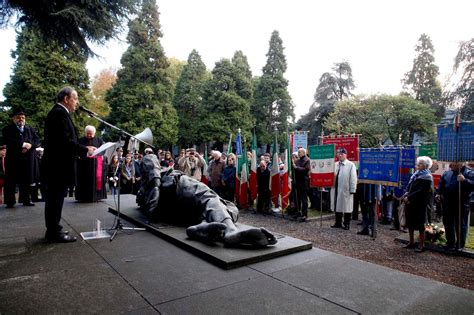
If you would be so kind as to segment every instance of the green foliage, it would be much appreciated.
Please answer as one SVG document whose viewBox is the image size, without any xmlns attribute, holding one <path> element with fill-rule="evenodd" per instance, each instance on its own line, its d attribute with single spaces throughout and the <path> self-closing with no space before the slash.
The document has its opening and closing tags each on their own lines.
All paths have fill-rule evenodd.
<svg viewBox="0 0 474 315">
<path fill-rule="evenodd" d="M 441 104 L 441 100 L 442 92 L 440 84 L 436 79 L 439 74 L 439 68 L 435 64 L 434 51 L 434 47 L 429 36 L 425 34 L 422 34 L 415 48 L 416 54 L 415 58 L 413 61 L 413 66 L 411 70 L 405 74 L 403 81 L 405 91 L 407 92 L 417 100 L 429 105 L 436 111 L 436 117 L 441 118 L 444 114 L 444 109 Z"/>
<path fill-rule="evenodd" d="M 160 29 L 158 9 L 154 0 L 144 0 L 142 7 L 137 17 L 129 23 L 129 32 L 126 39 L 130 45 L 121 58 L 122 67 L 117 74 L 118 79 L 112 89 L 107 93 L 106 100 L 110 105 L 111 109 L 108 121 L 131 134 L 136 134 L 148 127 L 152 130 L 156 144 L 161 147 L 170 146 L 176 142 L 178 133 L 177 128 L 178 117 L 175 109 L 171 104 L 173 93 L 173 85 L 168 68 L 169 64 L 160 42 L 161 33 Z M 110 135 L 111 139 L 116 139 L 117 135 L 111 130 Z"/>
<path fill-rule="evenodd" d="M 246 74 L 242 70 L 241 64 L 236 62 L 237 66 L 227 59 L 223 59 L 216 63 L 215 67 L 212 72 L 212 79 L 207 82 L 203 102 L 199 112 L 199 119 L 198 132 L 200 139 L 204 142 L 215 141 L 226 143 L 230 133 L 235 135 L 239 127 L 242 131 L 242 138 L 251 139 L 251 129 L 254 125 L 254 121 L 250 111 L 251 94 L 246 85 L 242 85 Z M 252 81 L 248 81 L 250 87 Z"/>
<path fill-rule="evenodd" d="M 284 78 L 284 74 L 287 68 L 286 58 L 283 52 L 284 48 L 280 37 L 278 31 L 274 31 L 270 39 L 269 50 L 267 54 L 267 62 L 263 69 L 263 74 L 259 79 L 255 90 L 254 103 L 251 110 L 256 120 L 256 128 L 257 138 L 260 143 L 270 144 L 272 141 L 272 136 L 274 132 L 274 127 L 277 127 L 281 136 L 287 130 L 290 120 L 294 120 L 294 106 L 287 89 L 288 85 L 288 81 Z"/>
<path fill-rule="evenodd" d="M 87 98 L 89 78 L 85 65 L 87 58 L 84 54 L 78 54 L 74 51 L 57 43 L 44 41 L 42 35 L 36 30 L 24 27 L 17 37 L 17 47 L 11 56 L 16 59 L 11 80 L 5 87 L 3 93 L 6 99 L 3 105 L 8 107 L 17 106 L 23 106 L 27 112 L 27 123 L 38 131 L 41 136 L 44 122 L 47 114 L 54 104 L 56 96 L 60 89 L 65 86 L 70 86 L 76 89 L 81 103 L 87 106 L 88 102 Z M 74 116 L 77 126 L 84 126 L 91 118 L 80 117 L 77 112 Z"/>
<path fill-rule="evenodd" d="M 176 109 L 179 118 L 178 129 L 178 142 L 181 147 L 189 147 L 196 143 L 200 142 L 200 136 L 197 129 L 199 122 L 198 111 L 201 106 L 204 92 L 204 85 L 209 76 L 206 70 L 206 67 L 197 51 L 193 49 L 188 58 L 187 63 L 184 67 L 177 81 L 175 94 L 173 100 L 173 104 Z"/>
<path fill-rule="evenodd" d="M 474 38 L 460 43 L 458 53 L 455 59 L 454 71 L 462 70 L 462 74 L 456 86 L 454 91 L 451 95 L 451 100 L 454 102 L 459 102 L 462 106 L 462 110 L 461 112 L 463 120 L 474 120 Z"/>
<path fill-rule="evenodd" d="M 340 101 L 336 103 L 334 111 L 325 122 L 324 127 L 331 132 L 339 134 L 339 133 L 360 134 L 361 147 L 376 147 L 388 138 L 395 144 L 411 144 L 415 132 L 426 137 L 434 137 L 434 126 L 436 119 L 433 111 L 430 106 L 407 96 L 391 96 L 383 95 L 381 96 L 359 97 L 349 100 Z"/>
<path fill-rule="evenodd" d="M 319 84 L 314 95 L 314 102 L 311 106 L 309 112 L 301 117 L 299 121 L 297 122 L 296 127 L 306 131 L 310 131 L 308 141 L 311 144 L 316 144 L 323 128 L 323 125 L 328 116 L 334 111 L 334 104 L 338 101 L 350 98 L 352 95 L 352 91 L 355 87 L 352 75 L 352 70 L 350 64 L 346 61 L 335 63 L 332 69 L 334 72 L 326 72 L 320 77 Z"/>
<path fill-rule="evenodd" d="M 101 44 L 113 37 L 121 31 L 121 25 L 130 13 L 133 13 L 136 5 L 139 1 L 133 0 L 100 1 L 94 0 L 83 0 L 79 1 L 71 0 L 57 0 L 53 1 L 41 0 L 9 0 L 7 1 L 2 1 L 3 6 L 0 12 L 0 25 L 3 26 L 7 24 L 11 15 L 19 14 L 18 24 L 33 27 L 43 34 L 45 41 L 52 41 L 70 49 L 79 50 L 86 54 L 92 53 L 87 41 L 92 41 Z"/>
</svg>

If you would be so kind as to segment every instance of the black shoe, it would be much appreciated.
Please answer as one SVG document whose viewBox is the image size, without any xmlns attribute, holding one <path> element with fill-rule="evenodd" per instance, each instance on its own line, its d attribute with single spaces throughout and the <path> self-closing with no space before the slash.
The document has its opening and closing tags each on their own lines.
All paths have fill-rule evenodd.
<svg viewBox="0 0 474 315">
<path fill-rule="evenodd" d="M 409 243 L 405 245 L 404 248 L 408 249 L 412 249 L 416 248 L 416 246 L 413 242 L 413 244 Z"/>
<path fill-rule="evenodd" d="M 307 222 L 307 217 L 305 216 L 301 217 L 298 218 L 300 222 Z"/>
<path fill-rule="evenodd" d="M 350 225 L 348 224 L 346 225 L 344 225 L 343 228 L 345 230 L 350 230 Z"/>
<path fill-rule="evenodd" d="M 362 224 L 364 223 L 361 222 L 357 223 L 357 225 L 364 225 Z"/>
<path fill-rule="evenodd" d="M 368 229 L 364 229 L 358 232 L 356 233 L 359 235 L 369 235 L 369 231 Z"/>
<path fill-rule="evenodd" d="M 76 237 L 64 234 L 56 234 L 58 235 L 50 236 L 46 235 L 46 241 L 50 242 L 51 243 L 68 243 L 77 241 L 77 239 Z"/>
<path fill-rule="evenodd" d="M 14 208 L 15 208 L 15 205 L 13 204 L 8 204 L 7 203 L 6 208 L 11 208 L 9 209 Z"/>
<path fill-rule="evenodd" d="M 330 227 L 332 228 L 342 228 L 342 225 L 338 224 L 335 224 Z"/>
<path fill-rule="evenodd" d="M 423 247 L 416 247 L 414 251 L 417 253 L 421 253 L 425 251 L 425 248 Z"/>
<path fill-rule="evenodd" d="M 35 206 L 35 204 L 30 202 L 26 203 L 23 203 L 23 206 Z"/>
</svg>

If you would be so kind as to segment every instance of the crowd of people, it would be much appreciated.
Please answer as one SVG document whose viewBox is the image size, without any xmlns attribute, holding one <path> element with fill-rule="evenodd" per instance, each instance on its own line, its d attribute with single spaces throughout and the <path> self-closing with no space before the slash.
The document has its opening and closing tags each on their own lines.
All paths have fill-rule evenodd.
<svg viewBox="0 0 474 315">
<path fill-rule="evenodd" d="M 319 208 L 323 199 L 335 214 L 335 223 L 330 227 L 350 230 L 351 220 L 358 219 L 359 208 L 362 215 L 360 235 L 373 235 L 377 206 L 380 206 L 382 224 L 393 224 L 394 229 L 401 230 L 408 229 L 410 241 L 406 248 L 413 248 L 418 252 L 424 251 L 424 241 L 425 223 L 433 221 L 433 211 L 438 219 L 442 216 L 445 229 L 448 249 L 461 249 L 465 246 L 469 216 L 474 200 L 474 165 L 460 162 L 451 163 L 450 168 L 441 178 L 439 185 L 435 188 L 430 169 L 433 163 L 429 157 L 418 157 L 415 170 L 405 189 L 369 184 L 358 183 L 356 165 L 347 159 L 347 149 L 341 148 L 337 150 L 338 161 L 335 167 L 335 184 L 329 196 L 325 198 L 322 192 L 310 186 L 310 161 L 306 149 L 301 147 L 291 156 L 291 190 L 289 205 L 286 211 L 302 221 L 307 221 L 309 207 Z M 0 195 L 7 208 L 14 208 L 16 204 L 16 192 L 18 192 L 18 202 L 26 206 L 33 206 L 35 202 L 45 200 L 46 238 L 54 242 L 67 242 L 76 241 L 59 225 L 64 198 L 76 183 L 75 166 L 78 158 L 84 159 L 103 143 L 93 126 L 85 126 L 83 138 L 78 137 L 69 114 L 75 110 L 78 100 L 76 90 L 69 88 L 59 91 L 56 104 L 49 113 L 45 123 L 44 140 L 40 140 L 36 131 L 26 124 L 26 112 L 21 108 L 12 108 L 11 123 L 2 129 L 4 145 L 0 146 Z M 103 180 L 93 174 L 93 180 L 98 182 L 97 190 L 116 195 L 119 187 L 122 194 L 135 194 L 139 191 L 141 182 L 140 165 L 144 155 L 156 154 L 161 167 L 175 169 L 198 181 L 203 181 L 223 199 L 239 204 L 242 199 L 236 200 L 237 155 L 231 153 L 227 155 L 216 150 L 211 151 L 207 159 L 194 148 L 182 149 L 175 158 L 170 151 L 157 150 L 147 147 L 142 151 L 124 152 L 124 147 L 119 147 L 109 159 L 99 160 L 104 165 L 97 167 L 103 174 Z M 248 206 L 257 213 L 268 214 L 280 206 L 280 201 L 271 200 L 271 168 L 277 162 L 280 173 L 284 172 L 283 156 L 273 162 L 270 153 L 264 153 L 257 160 L 257 198 L 255 204 L 248 195 Z M 400 225 L 398 210 L 401 204 L 405 208 L 406 224 Z M 419 232 L 419 241 L 417 246 L 414 237 L 415 230 Z M 247 160 L 250 168 L 252 153 L 247 151 Z M 65 172 L 57 172 L 58 167 Z"/>
</svg>

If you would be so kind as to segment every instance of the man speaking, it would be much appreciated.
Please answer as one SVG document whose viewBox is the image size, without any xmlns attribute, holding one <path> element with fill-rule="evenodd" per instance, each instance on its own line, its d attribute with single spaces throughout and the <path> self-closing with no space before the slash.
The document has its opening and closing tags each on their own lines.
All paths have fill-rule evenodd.
<svg viewBox="0 0 474 315">
<path fill-rule="evenodd" d="M 51 109 L 46 118 L 44 132 L 44 145 L 43 168 L 44 180 L 46 187 L 45 214 L 46 232 L 45 239 L 50 242 L 72 242 L 76 241 L 76 237 L 68 235 L 68 231 L 63 231 L 60 222 L 66 189 L 71 185 L 75 185 L 76 167 L 76 160 L 78 156 L 85 156 L 93 153 L 96 147 L 90 146 L 84 146 L 78 143 L 78 138 L 70 114 L 75 111 L 78 104 L 78 97 L 77 93 L 73 88 L 65 87 L 57 94 L 57 104 Z"/>
</svg>

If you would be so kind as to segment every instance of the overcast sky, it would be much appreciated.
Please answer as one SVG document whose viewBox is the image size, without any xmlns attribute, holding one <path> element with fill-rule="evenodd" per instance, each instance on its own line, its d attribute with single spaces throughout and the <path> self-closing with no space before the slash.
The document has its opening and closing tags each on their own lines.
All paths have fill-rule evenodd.
<svg viewBox="0 0 474 315">
<path fill-rule="evenodd" d="M 439 79 L 443 85 L 452 71 L 453 61 L 458 49 L 458 43 L 474 37 L 474 25 L 472 17 L 474 10 L 474 1 L 469 0 L 437 1 L 402 0 L 394 1 L 344 0 L 334 1 L 242 0 L 236 1 L 214 0 L 177 0 L 167 1 L 157 0 L 160 14 L 160 21 L 163 34 L 162 43 L 167 56 L 186 60 L 193 48 L 198 51 L 210 71 L 220 58 L 231 58 L 236 50 L 242 50 L 247 57 L 254 75 L 260 75 L 265 62 L 272 30 L 278 30 L 283 41 L 288 67 L 285 77 L 289 80 L 289 93 L 293 100 L 297 117 L 306 113 L 313 101 L 313 96 L 321 75 L 331 70 L 332 64 L 346 60 L 351 64 L 357 94 L 398 94 L 401 89 L 401 78 L 411 68 L 415 54 L 414 48 L 421 34 L 425 33 L 430 36 L 435 48 L 435 63 L 439 66 L 441 74 Z M 102 58 L 91 59 L 87 64 L 91 78 L 103 69 L 111 66 L 120 67 L 120 57 L 127 46 L 125 42 L 114 41 L 103 47 L 94 49 Z M 13 62 L 9 52 L 15 48 L 15 32 L 10 30 L 0 30 L 0 90 L 8 82 Z"/>
</svg>

